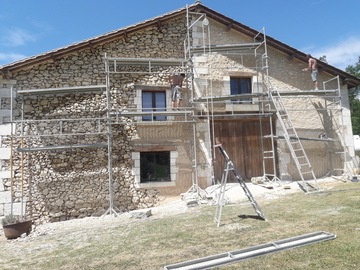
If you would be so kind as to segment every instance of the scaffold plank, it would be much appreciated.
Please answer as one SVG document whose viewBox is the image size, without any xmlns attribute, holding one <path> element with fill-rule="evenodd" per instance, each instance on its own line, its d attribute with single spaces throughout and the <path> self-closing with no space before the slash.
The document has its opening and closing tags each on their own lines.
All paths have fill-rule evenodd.
<svg viewBox="0 0 360 270">
<path fill-rule="evenodd" d="M 170 59 L 150 58 L 106 58 L 111 62 L 116 62 L 117 64 L 124 65 L 150 65 L 148 64 L 155 66 L 169 66 L 183 64 L 187 63 L 187 59 Z"/>
<path fill-rule="evenodd" d="M 251 93 L 232 95 L 214 96 L 206 97 L 202 97 L 194 98 L 193 101 L 196 102 L 203 102 L 220 101 L 236 99 L 254 98 L 255 97 L 263 96 L 268 95 L 264 92 L 260 92 L 262 93 Z"/>
<path fill-rule="evenodd" d="M 212 45 L 206 46 L 193 46 L 192 49 L 195 53 L 204 51 L 205 50 L 214 52 L 223 51 L 245 50 L 253 50 L 255 49 L 263 43 L 259 42 L 253 42 L 255 43 L 251 43 L 231 44 Z"/>
<path fill-rule="evenodd" d="M 15 91 L 19 94 L 21 94 L 32 95 L 30 94 L 36 95 L 57 94 L 63 93 L 80 92 L 94 92 L 105 91 L 106 89 L 106 85 L 94 85 L 90 86 L 83 86 L 71 87 L 55 88 L 39 89 L 35 89 L 21 90 Z"/>
<path fill-rule="evenodd" d="M 109 145 L 106 143 L 99 143 L 95 144 L 90 144 L 72 145 L 68 145 L 50 146 L 42 147 L 24 148 L 17 148 L 16 150 L 20 152 L 32 152 L 41 151 L 60 150 L 69 150 L 79 148 L 91 148 L 102 147 L 106 147 Z"/>
</svg>

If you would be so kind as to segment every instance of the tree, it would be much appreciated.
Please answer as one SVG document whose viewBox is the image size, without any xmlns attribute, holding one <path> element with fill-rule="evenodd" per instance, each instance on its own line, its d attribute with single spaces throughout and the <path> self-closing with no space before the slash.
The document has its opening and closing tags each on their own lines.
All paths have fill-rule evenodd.
<svg viewBox="0 0 360 270">
<path fill-rule="evenodd" d="M 345 70 L 347 72 L 358 77 L 360 77 L 360 55 L 358 61 L 354 66 L 352 65 L 348 65 Z"/>
<path fill-rule="evenodd" d="M 360 104 L 359 95 L 360 87 L 354 87 L 356 88 L 349 89 L 349 99 L 351 115 L 352 124 L 353 130 L 353 134 L 358 135 L 360 135 Z M 355 76 L 360 77 L 360 55 L 358 61 L 355 65 L 348 65 L 345 70 L 347 72 Z"/>
<path fill-rule="evenodd" d="M 324 56 L 319 57 L 319 60 L 325 63 L 328 63 L 326 57 L 326 55 L 322 55 Z"/>
</svg>

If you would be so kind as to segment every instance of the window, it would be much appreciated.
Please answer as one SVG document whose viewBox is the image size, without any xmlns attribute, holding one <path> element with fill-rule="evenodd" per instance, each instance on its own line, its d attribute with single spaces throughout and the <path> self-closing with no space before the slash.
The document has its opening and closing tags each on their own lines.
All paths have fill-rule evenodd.
<svg viewBox="0 0 360 270">
<path fill-rule="evenodd" d="M 166 109 L 166 95 L 165 91 L 142 91 L 142 107 L 144 112 L 153 111 L 165 111 Z M 166 116 L 145 116 L 144 115 L 143 120 L 144 121 L 165 120 L 166 120 Z"/>
<path fill-rule="evenodd" d="M 162 152 L 140 152 L 140 183 L 153 182 L 171 181 L 170 174 L 170 151 L 166 151 Z"/>
<path fill-rule="evenodd" d="M 230 85 L 231 95 L 243 94 L 250 93 L 252 92 L 251 85 L 251 78 L 245 78 L 233 77 L 235 78 L 230 78 Z M 234 102 L 239 103 L 243 103 L 240 101 L 248 101 L 251 99 L 247 98 L 243 98 L 245 99 L 241 99 L 231 100 Z"/>
<path fill-rule="evenodd" d="M 134 152 L 132 152 L 132 160 L 134 161 L 132 170 L 135 178 L 135 184 L 134 182 L 136 188 L 146 188 L 165 187 L 176 186 L 176 177 L 179 172 L 176 162 L 178 156 L 178 152 L 176 151 L 176 147 L 167 145 L 161 145 L 161 150 L 156 150 L 160 145 L 152 146 L 145 146 L 141 144 L 140 146 L 135 146 Z M 160 175 L 164 172 L 166 173 L 163 173 L 164 177 Z M 159 168 L 163 166 L 163 169 Z M 154 177 L 150 176 L 154 174 Z M 156 174 L 158 175 L 156 179 Z"/>
</svg>

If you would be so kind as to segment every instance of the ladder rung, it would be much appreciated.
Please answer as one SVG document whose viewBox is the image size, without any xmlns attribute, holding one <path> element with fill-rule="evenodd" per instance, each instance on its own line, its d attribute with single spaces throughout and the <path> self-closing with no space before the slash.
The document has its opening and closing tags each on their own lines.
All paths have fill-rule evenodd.
<svg viewBox="0 0 360 270">
<path fill-rule="evenodd" d="M 292 141 L 290 142 L 292 145 L 297 144 L 301 143 L 300 142 L 296 140 L 297 141 Z"/>
<path fill-rule="evenodd" d="M 313 173 L 311 172 L 307 172 L 309 173 L 303 173 L 302 176 L 305 177 L 306 177 L 307 174 L 307 178 L 313 178 Z"/>
<path fill-rule="evenodd" d="M 309 166 L 310 168 L 310 164 L 308 163 L 304 163 L 299 165 L 303 167 L 305 166 Z"/>
</svg>

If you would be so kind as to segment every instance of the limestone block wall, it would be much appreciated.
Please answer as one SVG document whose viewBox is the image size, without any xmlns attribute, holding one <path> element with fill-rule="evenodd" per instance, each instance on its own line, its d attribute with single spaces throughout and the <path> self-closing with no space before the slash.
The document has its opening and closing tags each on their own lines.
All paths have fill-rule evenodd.
<svg viewBox="0 0 360 270">
<path fill-rule="evenodd" d="M 171 182 L 165 182 L 156 184 L 152 183 L 150 185 L 157 188 L 162 195 L 177 195 L 186 192 L 192 185 L 193 139 L 193 123 L 175 123 L 168 123 L 143 126 L 139 125 L 137 128 L 137 139 L 133 140 L 132 143 L 137 149 L 141 149 L 144 151 L 155 150 L 162 151 L 169 150 L 174 157 L 172 160 L 173 164 L 172 163 L 171 174 L 176 173 L 171 176 Z M 137 185 L 145 187 L 149 184 L 140 184 L 137 177 Z"/>
<path fill-rule="evenodd" d="M 353 142 L 349 140 L 343 140 L 343 135 L 346 138 L 352 137 L 352 132 L 351 121 L 347 120 L 349 112 L 347 94 L 347 87 L 340 82 L 341 107 L 341 111 L 331 111 L 326 109 L 331 100 L 327 97 L 327 101 L 322 97 L 309 99 L 302 97 L 283 98 L 285 106 L 288 110 L 289 115 L 298 133 L 299 137 L 312 138 L 317 138 L 325 134 L 326 138 L 331 138 L 338 141 L 329 143 L 312 141 L 301 141 L 318 178 L 333 173 L 334 168 L 340 169 L 344 167 L 344 156 L 335 153 L 344 152 L 342 142 L 345 142 L 346 149 L 351 157 L 347 160 L 352 163 L 350 167 L 354 167 L 352 150 L 353 148 Z M 294 59 L 290 61 L 287 56 L 275 50 L 271 49 L 269 51 L 270 66 L 269 73 L 272 86 L 282 91 L 312 90 L 314 86 L 309 73 L 300 71 L 307 64 Z M 285 141 L 278 141 L 278 151 L 282 174 L 295 180 L 300 178 L 287 146 Z M 337 80 L 332 76 L 324 72 L 319 72 L 319 90 L 325 90 L 338 89 Z M 282 136 L 282 129 L 279 125 L 277 128 L 277 134 Z M 331 81 L 323 86 L 323 82 Z M 343 130 L 342 123 L 345 125 Z M 339 114 L 339 116 L 333 116 Z"/>
<path fill-rule="evenodd" d="M 120 123 L 112 126 L 113 148 L 114 205 L 122 211 L 148 207 L 156 205 L 163 194 L 179 194 L 191 187 L 194 174 L 192 153 L 197 152 L 197 165 L 195 169 L 201 188 L 211 184 L 211 168 L 208 161 L 211 151 L 210 132 L 206 122 L 198 121 L 195 132 L 190 124 L 178 124 L 139 125 L 129 118 L 123 117 Z M 107 167 L 107 148 L 100 147 L 81 149 L 31 152 L 23 154 L 15 150 L 13 162 L 13 174 L 16 198 L 15 203 L 19 204 L 21 196 L 25 201 L 27 215 L 38 222 L 63 220 L 103 214 L 109 206 L 108 174 Z M 154 25 L 100 44 L 37 65 L 13 72 L 14 86 L 18 90 L 69 87 L 106 84 L 104 56 L 134 58 L 184 58 L 183 43 L 186 36 L 186 21 L 184 17 L 161 22 L 161 27 Z M 73 93 L 42 96 L 24 96 L 25 120 L 42 120 L 22 126 L 25 133 L 39 136 L 23 140 L 16 138 L 13 142 L 13 148 L 102 143 L 107 141 L 106 135 L 88 133 L 106 132 L 106 123 L 103 119 L 106 112 L 106 93 Z M 231 72 L 252 76 L 255 82 L 261 84 L 262 77 L 258 76 L 253 57 L 240 57 L 218 54 L 208 56 L 200 56 L 195 59 L 195 83 L 194 94 L 198 96 L 210 95 L 210 86 L 214 91 L 211 95 L 228 95 Z M 141 109 L 140 101 L 141 90 L 147 87 L 156 87 L 167 90 L 169 74 L 179 73 L 181 68 L 157 67 L 158 74 L 135 74 L 143 68 L 130 65 L 122 69 L 127 74 L 114 74 L 110 75 L 111 91 L 111 108 L 115 110 Z M 276 50 L 269 49 L 270 79 L 273 86 L 281 90 L 310 90 L 312 85 L 309 74 L 301 71 L 305 64 L 295 60 L 289 60 L 287 56 Z M 147 149 L 153 149 L 167 147 L 171 153 L 172 172 L 171 181 L 168 185 L 141 185 L 136 181 L 138 153 Z M 192 37 L 194 45 L 213 44 L 230 44 L 252 42 L 253 39 L 210 20 L 211 40 L 204 39 L 201 22 L 193 27 Z M 324 120 L 319 122 L 317 113 L 307 113 L 300 117 L 294 116 L 296 126 L 300 128 L 300 135 L 310 137 L 327 129 Z M 10 164 L 7 156 L 1 160 L 0 177 L 0 214 L 7 214 L 10 186 Z M 295 178 L 297 173 L 285 144 L 278 142 L 280 170 L 285 174 Z M 326 173 L 330 164 L 323 157 L 329 150 L 312 142 L 307 142 L 304 148 L 315 149 L 311 154 L 311 160 L 325 160 L 325 162 L 316 164 L 320 175 Z M 9 134 L 1 134 L 1 148 L 7 149 L 2 154 L 6 156 L 10 145 Z M 293 108 L 303 105 L 313 106 L 320 104 L 322 100 L 309 104 L 293 99 L 286 105 Z M 190 90 L 185 88 L 184 107 L 190 96 Z M 327 80 L 329 76 L 320 72 L 320 81 Z M 60 132 L 76 135 L 51 136 Z M 196 138 L 196 149 L 192 149 L 192 139 Z M 344 112 L 349 123 L 348 107 Z M 14 132 L 20 134 L 19 125 Z M 279 126 L 276 134 L 282 134 Z M 351 127 L 346 134 L 350 138 Z M 84 120 L 69 121 L 80 118 Z M 344 88 L 342 95 L 346 95 Z M 68 119 L 62 121 L 55 119 Z"/>
<path fill-rule="evenodd" d="M 9 162 L 11 153 L 9 148 L 7 146 L 6 142 L 3 141 L 11 135 L 11 124 L 1 124 L 0 127 L 0 216 L 4 215 L 6 207 L 11 203 L 11 195 L 7 185 L 8 182 L 11 177 L 11 171 L 9 167 Z"/>
<path fill-rule="evenodd" d="M 12 175 L 9 166 L 9 161 L 11 157 L 10 149 L 7 145 L 6 141 L 12 132 L 12 127 L 9 123 L 11 116 L 11 96 L 16 97 L 15 93 L 11 94 L 12 88 L 16 82 L 15 80 L 0 79 L 0 216 L 4 215 L 5 211 L 12 210 L 9 208 L 11 201 L 11 195 L 9 190 L 7 184 Z M 21 207 L 17 204 L 13 204 L 13 212 L 19 214 L 21 213 Z M 15 115 L 16 110 L 12 111 Z"/>
<path fill-rule="evenodd" d="M 347 87 L 340 82 L 341 86 L 342 108 L 342 120 L 338 117 L 333 117 L 331 113 L 324 113 L 325 99 L 321 98 L 315 98 L 309 99 L 301 97 L 284 99 L 285 107 L 289 109 L 289 114 L 300 137 L 315 138 L 325 133 L 327 137 L 342 141 L 344 135 L 348 155 L 347 160 L 354 167 L 353 143 L 347 96 Z M 262 85 L 263 73 L 259 72 L 261 67 L 254 62 L 255 55 L 245 54 L 242 57 L 218 53 L 213 53 L 209 55 L 197 55 L 194 60 L 195 66 L 195 95 L 200 96 L 220 96 L 229 94 L 230 86 L 226 82 L 232 75 L 252 77 L 253 84 Z M 268 46 L 269 80 L 273 88 L 282 91 L 314 90 L 314 85 L 308 72 L 301 71 L 308 64 L 295 59 L 291 59 L 285 54 Z M 340 143 L 329 143 L 310 141 L 303 141 L 303 145 L 315 170 L 316 176 L 321 177 L 328 174 L 334 167 L 343 168 L 344 158 L 333 153 L 344 151 Z M 231 30 L 227 30 L 225 26 L 210 20 L 210 42 L 203 27 L 199 22 L 194 30 L 198 32 L 195 36 L 197 45 L 220 44 L 235 44 L 251 42 L 255 40 Z M 282 176 L 287 179 L 300 179 L 294 162 L 291 157 L 290 152 L 284 140 L 278 140 L 279 169 Z M 334 77 L 324 72 L 319 73 L 319 90 L 338 89 L 337 80 L 332 81 L 323 86 L 323 84 Z M 215 112 L 225 111 L 224 103 L 213 106 Z M 281 136 L 284 132 L 279 124 L 276 128 L 276 134 Z M 339 125 L 340 121 L 344 121 L 344 134 L 341 134 Z M 266 91 L 266 87 L 260 87 L 260 91 Z"/>
</svg>

